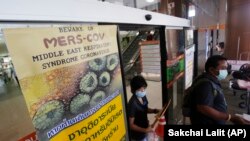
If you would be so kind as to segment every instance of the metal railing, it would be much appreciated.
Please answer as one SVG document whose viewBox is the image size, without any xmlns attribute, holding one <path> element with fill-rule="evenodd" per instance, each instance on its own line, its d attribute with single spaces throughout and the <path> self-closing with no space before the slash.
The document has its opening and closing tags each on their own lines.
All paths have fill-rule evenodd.
<svg viewBox="0 0 250 141">
<path fill-rule="evenodd" d="M 126 47 L 122 48 L 122 55 L 132 44 L 140 35 L 139 33 L 138 35 L 134 36 L 134 39 L 133 37 L 129 43 L 128 43 Z M 126 37 L 127 37 L 127 36 L 126 35 Z"/>
<path fill-rule="evenodd" d="M 136 61 L 139 56 L 139 48 L 132 57 L 129 62 L 125 64 L 124 71 L 127 72 L 133 67 L 136 62 Z"/>
</svg>

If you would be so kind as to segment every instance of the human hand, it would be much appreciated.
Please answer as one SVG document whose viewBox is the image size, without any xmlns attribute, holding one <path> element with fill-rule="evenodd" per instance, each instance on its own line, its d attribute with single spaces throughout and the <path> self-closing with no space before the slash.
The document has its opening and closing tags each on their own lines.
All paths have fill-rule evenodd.
<svg viewBox="0 0 250 141">
<path fill-rule="evenodd" d="M 154 113 L 156 114 L 160 112 L 162 110 L 157 109 L 154 109 Z"/>
<path fill-rule="evenodd" d="M 234 123 L 235 124 L 248 125 L 250 125 L 250 121 L 248 121 L 241 117 L 234 115 L 233 114 L 230 121 Z"/>
<path fill-rule="evenodd" d="M 246 119 L 242 118 L 244 122 L 245 125 L 250 125 L 250 121 L 248 120 L 244 120 Z"/>
<path fill-rule="evenodd" d="M 145 133 L 153 132 L 153 130 L 151 126 L 149 126 L 149 127 L 145 129 Z"/>
</svg>

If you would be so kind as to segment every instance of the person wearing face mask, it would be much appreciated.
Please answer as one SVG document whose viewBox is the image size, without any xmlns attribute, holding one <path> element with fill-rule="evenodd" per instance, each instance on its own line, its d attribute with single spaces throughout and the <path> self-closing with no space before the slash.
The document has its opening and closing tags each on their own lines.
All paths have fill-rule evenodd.
<svg viewBox="0 0 250 141">
<path fill-rule="evenodd" d="M 222 125 L 226 123 L 228 121 L 230 121 L 236 124 L 248 124 L 250 123 L 244 120 L 244 119 L 234 115 L 227 112 L 227 105 L 225 97 L 221 88 L 221 86 L 220 81 L 226 78 L 228 74 L 228 72 L 227 67 L 228 69 L 227 59 L 219 55 L 214 55 L 216 56 L 212 56 L 206 61 L 205 66 L 205 72 L 199 76 L 194 81 L 194 83 L 201 79 L 204 81 L 199 81 L 199 83 L 198 84 L 194 86 L 194 90 L 192 94 L 192 100 L 190 120 L 191 120 L 191 124 L 215 124 Z"/>
<path fill-rule="evenodd" d="M 148 107 L 148 101 L 146 96 L 147 94 L 146 87 L 147 89 L 147 83 L 143 77 L 141 76 L 134 76 L 130 82 L 131 91 L 133 95 L 129 101 L 128 106 L 128 111 L 129 111 L 128 115 L 129 117 L 130 133 L 132 141 L 147 141 L 147 133 L 152 132 L 152 129 L 149 123 L 147 115 L 149 113 L 157 113 L 161 110 L 156 109 L 152 109 Z"/>
</svg>

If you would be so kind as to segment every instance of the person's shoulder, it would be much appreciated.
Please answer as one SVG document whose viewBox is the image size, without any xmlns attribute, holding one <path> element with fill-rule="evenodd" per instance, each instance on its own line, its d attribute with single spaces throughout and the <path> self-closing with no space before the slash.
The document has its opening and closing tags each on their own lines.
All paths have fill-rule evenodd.
<svg viewBox="0 0 250 141">
<path fill-rule="evenodd" d="M 135 103 L 136 101 L 135 96 L 134 98 L 133 94 L 128 103 L 131 104 Z"/>
<path fill-rule="evenodd" d="M 147 97 L 145 96 L 141 99 L 143 99 L 143 101 L 148 101 Z"/>
<path fill-rule="evenodd" d="M 196 80 L 195 81 L 195 87 L 198 88 L 202 88 L 200 89 L 207 88 L 212 88 L 212 84 L 211 86 L 212 81 L 213 80 L 211 80 L 204 75 L 202 76 Z"/>
<path fill-rule="evenodd" d="M 132 96 L 129 101 L 128 106 L 129 111 L 130 110 L 135 109 L 133 110 L 137 109 L 138 105 L 138 103 L 136 99 L 136 97 Z"/>
<path fill-rule="evenodd" d="M 209 87 L 210 89 L 211 85 L 211 82 L 208 80 L 201 80 L 197 82 L 196 83 L 195 87 L 198 88 L 202 88 L 207 87 L 205 88 Z"/>
</svg>

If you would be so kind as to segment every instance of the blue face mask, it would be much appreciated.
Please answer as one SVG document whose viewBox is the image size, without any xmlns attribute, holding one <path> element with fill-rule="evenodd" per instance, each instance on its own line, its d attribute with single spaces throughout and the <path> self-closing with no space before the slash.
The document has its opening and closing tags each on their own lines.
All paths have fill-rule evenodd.
<svg viewBox="0 0 250 141">
<path fill-rule="evenodd" d="M 140 92 L 142 91 L 136 91 L 136 93 L 135 93 L 138 98 L 141 98 L 145 96 L 146 95 L 146 91 Z"/>
<path fill-rule="evenodd" d="M 226 78 L 228 74 L 228 71 L 226 70 L 219 70 L 219 75 L 215 77 L 219 78 L 218 79 L 218 80 L 222 80 Z"/>
</svg>

